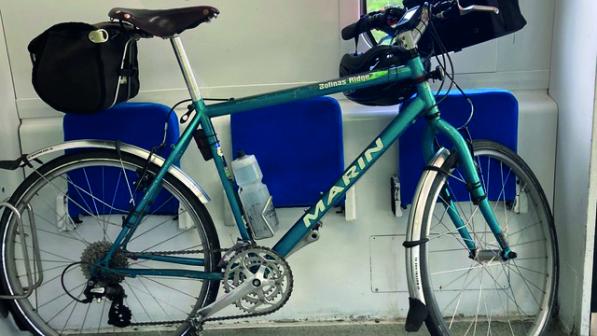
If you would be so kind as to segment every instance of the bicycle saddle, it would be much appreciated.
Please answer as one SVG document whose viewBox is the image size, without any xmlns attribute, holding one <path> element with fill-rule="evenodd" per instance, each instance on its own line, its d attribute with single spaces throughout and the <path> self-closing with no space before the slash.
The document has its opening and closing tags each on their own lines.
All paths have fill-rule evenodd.
<svg viewBox="0 0 597 336">
<path fill-rule="evenodd" d="M 164 38 L 168 38 L 181 33 L 186 30 L 194 28 L 205 22 L 208 22 L 219 15 L 219 10 L 210 6 L 198 6 L 192 7 L 158 10 L 119 8 L 113 8 L 108 14 L 111 19 L 125 21 L 152 35 Z"/>
</svg>

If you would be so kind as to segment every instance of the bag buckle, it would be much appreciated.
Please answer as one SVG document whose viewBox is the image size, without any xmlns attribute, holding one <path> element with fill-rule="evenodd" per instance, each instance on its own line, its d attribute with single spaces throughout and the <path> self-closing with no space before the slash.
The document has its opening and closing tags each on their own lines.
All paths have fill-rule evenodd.
<svg viewBox="0 0 597 336">
<path fill-rule="evenodd" d="M 88 37 L 90 41 L 94 43 L 99 44 L 107 42 L 109 37 L 109 33 L 104 29 L 100 29 L 89 32 Z"/>
</svg>

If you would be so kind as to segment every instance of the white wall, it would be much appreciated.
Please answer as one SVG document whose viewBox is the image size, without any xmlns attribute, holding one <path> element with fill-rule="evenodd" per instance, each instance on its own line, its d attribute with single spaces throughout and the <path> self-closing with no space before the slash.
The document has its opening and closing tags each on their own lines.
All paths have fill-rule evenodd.
<svg viewBox="0 0 597 336">
<path fill-rule="evenodd" d="M 559 236 L 561 256 L 561 283 L 559 296 L 561 305 L 560 314 L 564 327 L 588 336 L 592 273 L 592 259 L 594 246 L 595 212 L 595 192 L 590 188 L 590 172 L 596 170 L 590 166 L 592 145 L 594 141 L 593 120 L 597 50 L 597 27 L 594 23 L 594 16 L 597 11 L 597 3 L 592 0 L 561 0 L 557 3 L 552 56 L 552 74 L 549 92 L 559 105 L 558 150 L 556 172 L 556 192 L 554 213 Z"/>
<path fill-rule="evenodd" d="M 339 57 L 352 48 L 352 43 L 339 41 L 340 28 L 358 17 L 357 0 L 221 0 L 204 1 L 221 9 L 222 15 L 214 22 L 182 36 L 206 96 L 240 96 L 293 85 L 336 77 Z M 397 221 L 389 215 L 388 179 L 396 170 L 396 152 L 391 150 L 357 186 L 360 195 L 367 195 L 369 203 L 357 198 L 358 221 L 347 223 L 335 213 L 326 218 L 321 241 L 293 257 L 291 262 L 296 278 L 295 292 L 288 306 L 268 319 L 286 319 L 387 318 L 405 317 L 407 307 L 402 248 L 386 241 L 391 252 L 384 254 L 369 247 L 372 235 L 396 235 L 400 244 L 406 228 L 406 216 Z M 456 56 L 460 82 L 470 87 L 494 86 L 526 91 L 516 91 L 521 103 L 520 140 L 521 155 L 527 158 L 551 197 L 555 153 L 556 107 L 546 94 L 549 77 L 552 20 L 555 0 L 521 0 L 530 25 L 521 32 L 474 48 Z M 13 94 L 1 104 L 16 104 L 22 123 L 20 130 L 23 151 L 27 152 L 62 140 L 60 115 L 38 99 L 30 83 L 31 66 L 26 49 L 29 40 L 55 22 L 73 20 L 94 22 L 104 20 L 108 9 L 116 5 L 155 8 L 167 6 L 161 0 L 92 1 L 61 0 L 59 11 L 55 2 L 28 0 L 14 1 L 0 0 L 0 9 L 3 13 L 7 49 L 10 56 L 10 71 L 0 71 L 1 80 L 12 83 L 9 74 L 14 78 L 14 86 L 1 91 Z M 142 91 L 137 101 L 158 101 L 168 104 L 187 97 L 176 62 L 170 55 L 169 42 L 154 38 L 140 43 Z M 389 120 L 394 111 L 378 108 L 375 113 L 345 103 L 345 160 L 350 161 Z M 222 193 L 213 174 L 212 162 L 204 163 L 197 151 L 191 150 L 183 159 L 183 168 L 204 185 L 215 201 L 208 206 L 218 226 L 222 243 L 229 246 L 237 235 L 223 224 Z M 381 280 L 394 287 L 388 293 L 375 293 L 371 288 L 377 274 L 370 271 L 370 254 L 374 254 L 393 276 Z M 216 125 L 229 156 L 229 124 L 227 118 L 218 118 Z M 302 209 L 281 210 L 282 234 Z M 15 126 L 0 133 L 3 138 L 15 139 Z M 190 1 L 174 0 L 168 2 L 167 7 L 190 5 Z M 7 120 L 8 125 L 17 125 L 17 120 Z M 26 11 L 29 20 L 22 19 Z"/>
<path fill-rule="evenodd" d="M 0 160 L 12 160 L 19 156 L 21 152 L 19 139 L 18 126 L 20 122 L 17 111 L 15 93 L 9 60 L 6 48 L 0 48 L 0 79 L 0 108 L 2 111 L 0 118 L 0 134 L 2 137 L 2 151 L 0 151 Z M 22 176 L 19 172 L 3 172 L 0 175 L 0 201 L 9 197 L 18 184 L 18 182 Z M 0 17 L 0 46 L 7 45 L 4 36 L 3 22 Z"/>
<path fill-rule="evenodd" d="M 2 112 L 0 116 L 0 137 L 2 140 L 2 151 L 0 151 L 0 160 L 11 160 L 19 156 L 21 152 L 19 139 L 18 126 L 20 123 L 18 116 L 16 107 L 15 94 L 12 80 L 11 71 L 6 48 L 0 48 L 0 80 L 0 109 Z M 17 186 L 22 177 L 22 173 L 19 171 L 12 172 L 2 171 L 0 174 L 0 201 L 8 198 Z M 1 318 L 5 312 L 5 308 L 0 300 L 0 335 L 11 335 L 10 331 L 15 329 L 9 320 Z M 4 37 L 4 32 L 0 16 L 0 46 L 6 45 Z"/>
<path fill-rule="evenodd" d="M 302 1 L 282 0 L 212 0 L 202 2 L 218 7 L 223 14 L 216 20 L 182 36 L 206 96 L 241 96 L 296 84 L 329 79 L 338 76 L 338 62 L 342 54 L 353 49 L 354 43 L 340 41 L 339 32 L 342 26 L 355 20 L 359 17 L 358 0 L 306 0 Z M 457 66 L 463 84 L 473 86 L 492 86 L 519 90 L 530 89 L 547 89 L 548 83 L 554 0 L 520 0 L 529 24 L 522 32 L 471 48 L 456 56 Z M 59 116 L 38 99 L 30 82 L 31 65 L 26 47 L 31 39 L 56 22 L 72 20 L 94 22 L 105 21 L 108 10 L 114 6 L 158 8 L 164 7 L 164 2 L 156 0 L 93 1 L 61 0 L 60 11 L 52 1 L 23 0 L 19 1 L 0 0 L 1 9 L 5 20 L 6 36 L 15 86 L 19 113 L 22 118 L 46 116 Z M 160 39 L 143 40 L 140 46 L 142 89 L 142 98 L 149 97 L 160 100 L 181 99 L 187 96 L 168 42 Z M 167 3 L 173 7 L 193 4 L 184 0 L 174 0 Z M 31 20 L 22 20 L 25 12 Z"/>
</svg>

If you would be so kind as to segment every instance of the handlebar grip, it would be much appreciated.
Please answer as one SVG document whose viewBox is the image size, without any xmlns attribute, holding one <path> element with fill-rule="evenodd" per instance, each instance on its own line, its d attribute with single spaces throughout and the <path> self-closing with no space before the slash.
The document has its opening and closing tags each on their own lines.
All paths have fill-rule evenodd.
<svg viewBox="0 0 597 336">
<path fill-rule="evenodd" d="M 354 38 L 361 33 L 357 33 L 357 29 L 359 25 L 360 21 L 349 25 L 342 29 L 341 34 L 343 40 L 350 40 Z"/>
<path fill-rule="evenodd" d="M 459 10 L 458 6 L 451 0 L 442 0 L 444 1 L 439 1 L 433 4 L 432 7 L 434 15 L 434 18 L 441 19 L 457 18 L 461 16 Z"/>
<path fill-rule="evenodd" d="M 349 40 L 354 38 L 361 34 L 374 29 L 381 29 L 387 24 L 386 19 L 386 13 L 377 13 L 375 14 L 370 14 L 363 17 L 358 21 L 343 28 L 341 33 L 343 40 Z"/>
<path fill-rule="evenodd" d="M 459 7 L 460 13 L 461 15 L 465 15 L 474 12 L 487 12 L 492 13 L 497 15 L 501 13 L 500 12 L 499 8 L 493 6 L 477 5 L 472 5 L 465 7 L 461 7 L 459 3 Z"/>
</svg>

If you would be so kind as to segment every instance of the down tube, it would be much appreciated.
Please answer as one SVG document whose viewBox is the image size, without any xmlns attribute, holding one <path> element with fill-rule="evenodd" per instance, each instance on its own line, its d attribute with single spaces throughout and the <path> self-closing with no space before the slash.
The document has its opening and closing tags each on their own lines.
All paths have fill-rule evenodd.
<svg viewBox="0 0 597 336">
<path fill-rule="evenodd" d="M 344 195 L 368 170 L 386 151 L 411 124 L 425 108 L 426 104 L 421 98 L 417 97 L 414 101 L 395 118 L 384 130 L 345 171 L 331 189 L 326 192 L 318 202 L 309 209 L 304 214 L 282 238 L 273 248 L 280 256 L 287 256 L 292 250 L 303 238 L 321 219 L 334 205 L 337 200 L 341 199 Z"/>
</svg>

